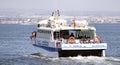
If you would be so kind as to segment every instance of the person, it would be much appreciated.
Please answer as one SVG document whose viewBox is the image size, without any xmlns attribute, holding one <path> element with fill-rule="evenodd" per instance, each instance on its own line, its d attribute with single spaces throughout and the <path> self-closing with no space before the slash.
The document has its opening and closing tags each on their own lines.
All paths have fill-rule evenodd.
<svg viewBox="0 0 120 65">
<path fill-rule="evenodd" d="M 75 42 L 75 38 L 73 33 L 72 32 L 69 38 L 69 42 L 71 43 L 74 43 Z"/>
<path fill-rule="evenodd" d="M 72 20 L 72 23 L 73 27 L 76 27 L 75 20 L 76 20 L 75 16 Z"/>
<path fill-rule="evenodd" d="M 30 37 L 31 41 L 33 38 L 36 38 L 36 31 L 33 31 L 31 36 Z"/>
<path fill-rule="evenodd" d="M 63 35 L 60 35 L 60 39 L 59 39 L 61 43 L 64 43 L 64 39 Z"/>
<path fill-rule="evenodd" d="M 99 36 L 95 36 L 93 40 L 94 40 L 94 43 L 101 43 L 100 37 Z"/>
<path fill-rule="evenodd" d="M 74 37 L 74 35 L 75 34 L 71 33 L 70 37 Z"/>
</svg>

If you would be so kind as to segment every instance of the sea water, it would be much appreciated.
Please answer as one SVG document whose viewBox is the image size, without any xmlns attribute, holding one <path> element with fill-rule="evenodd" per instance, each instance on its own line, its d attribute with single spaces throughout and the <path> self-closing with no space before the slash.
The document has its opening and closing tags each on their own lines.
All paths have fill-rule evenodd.
<svg viewBox="0 0 120 65">
<path fill-rule="evenodd" d="M 98 57 L 94 56 L 82 57 L 83 56 L 69 57 L 53 58 L 43 56 L 39 55 L 33 55 L 33 54 L 38 52 L 32 45 L 32 43 L 29 38 L 29 37 L 31 34 L 31 32 L 37 29 L 37 25 L 25 25 L 5 24 L 0 24 L 0 65 L 120 65 L 120 24 L 91 24 L 91 26 L 95 26 L 97 31 L 97 35 L 99 35 L 101 37 L 102 41 L 108 43 L 108 49 L 106 51 L 106 57 Z"/>
</svg>

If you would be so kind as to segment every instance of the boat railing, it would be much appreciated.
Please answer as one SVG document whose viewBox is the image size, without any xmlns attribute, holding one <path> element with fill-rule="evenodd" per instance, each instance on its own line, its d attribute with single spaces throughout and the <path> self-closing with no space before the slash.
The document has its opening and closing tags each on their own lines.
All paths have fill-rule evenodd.
<svg viewBox="0 0 120 65">
<path fill-rule="evenodd" d="M 76 39 L 75 42 L 69 42 L 69 40 L 67 39 L 62 39 L 64 38 L 60 39 L 56 39 L 58 40 L 55 42 L 59 42 L 61 44 L 101 44 L 103 42 L 95 42 L 95 41 L 91 39 L 92 40 L 84 40 Z"/>
</svg>

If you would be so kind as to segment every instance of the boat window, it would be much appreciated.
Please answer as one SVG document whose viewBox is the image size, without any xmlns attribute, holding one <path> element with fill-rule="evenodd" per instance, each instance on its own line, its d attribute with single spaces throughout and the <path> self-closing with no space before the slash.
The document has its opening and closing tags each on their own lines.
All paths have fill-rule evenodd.
<svg viewBox="0 0 120 65">
<path fill-rule="evenodd" d="M 77 39 L 81 39 L 85 38 L 88 39 L 86 38 L 93 39 L 94 35 L 94 31 L 92 30 L 83 30 L 79 31 L 80 30 L 76 31 L 76 37 Z"/>
<path fill-rule="evenodd" d="M 69 37 L 69 30 L 62 30 L 60 31 L 55 31 L 54 34 L 54 39 L 65 38 L 63 39 L 68 39 Z"/>
<path fill-rule="evenodd" d="M 54 33 L 54 39 L 59 39 L 60 37 L 60 32 L 56 31 Z"/>
<path fill-rule="evenodd" d="M 51 33 L 51 31 L 47 30 L 38 30 L 37 33 L 37 37 L 39 38 L 50 39 Z"/>
<path fill-rule="evenodd" d="M 59 35 L 65 39 L 68 39 L 69 37 L 69 30 L 61 30 L 60 33 L 62 35 Z"/>
<path fill-rule="evenodd" d="M 60 37 L 63 37 L 64 39 L 68 39 L 71 33 L 73 33 L 76 39 L 81 39 L 86 38 L 93 39 L 94 35 L 94 31 L 92 30 L 61 30 L 60 33 Z M 54 36 L 54 38 L 55 38 L 55 37 Z"/>
</svg>

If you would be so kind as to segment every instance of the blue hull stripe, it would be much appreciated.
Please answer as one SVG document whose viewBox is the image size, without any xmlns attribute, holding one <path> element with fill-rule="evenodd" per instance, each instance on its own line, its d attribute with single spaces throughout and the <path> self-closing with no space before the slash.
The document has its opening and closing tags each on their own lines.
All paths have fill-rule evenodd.
<svg viewBox="0 0 120 65">
<path fill-rule="evenodd" d="M 50 47 L 41 46 L 34 44 L 32 45 L 43 49 L 49 52 L 57 52 L 61 50 L 60 48 L 56 48 Z"/>
</svg>

